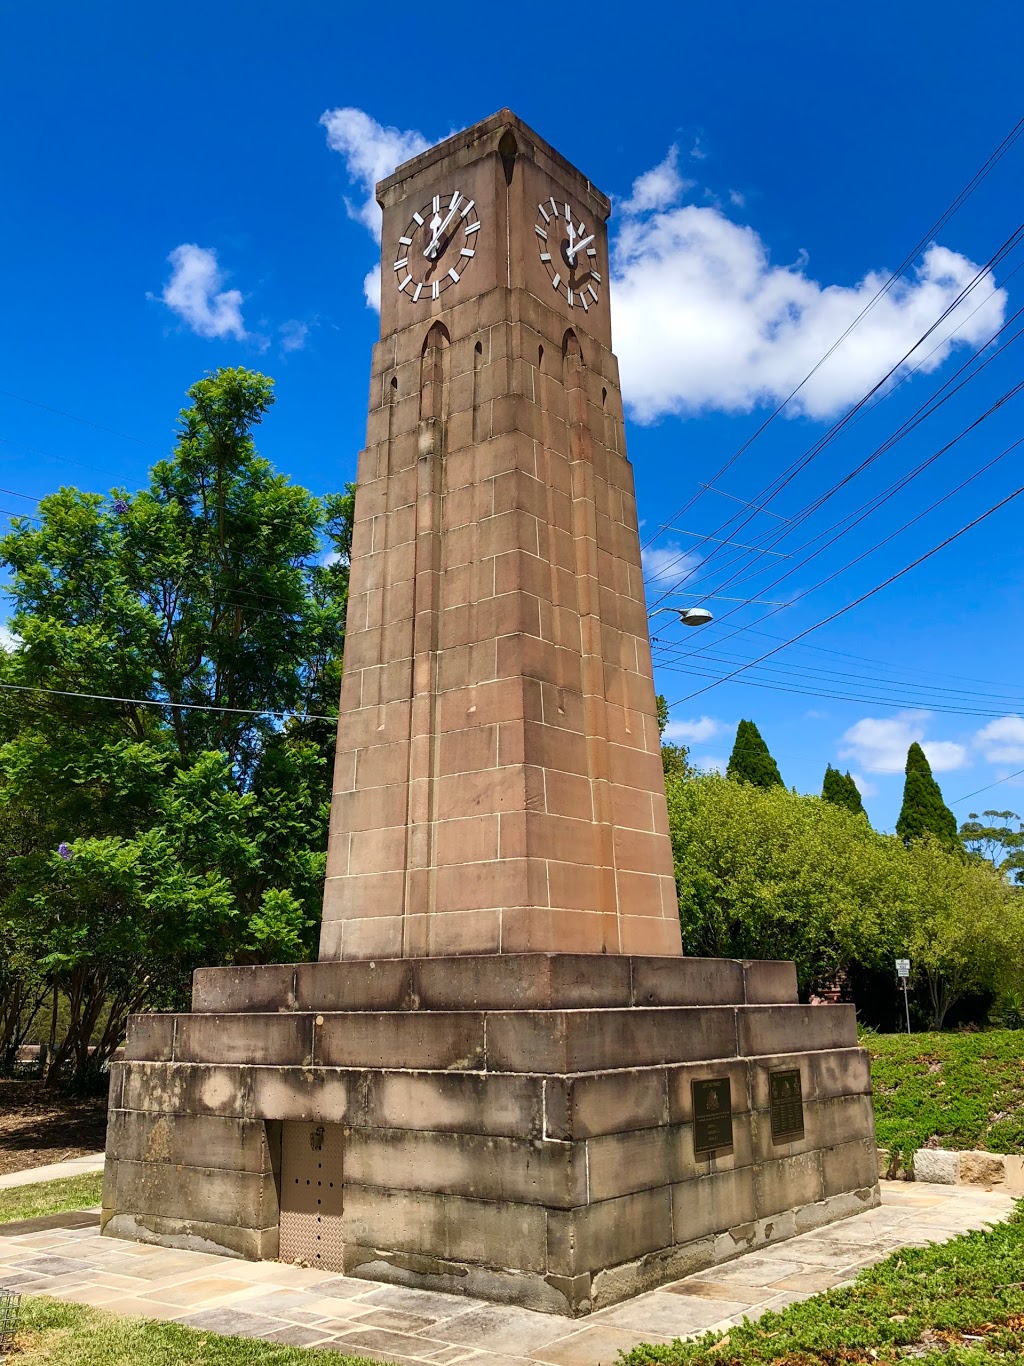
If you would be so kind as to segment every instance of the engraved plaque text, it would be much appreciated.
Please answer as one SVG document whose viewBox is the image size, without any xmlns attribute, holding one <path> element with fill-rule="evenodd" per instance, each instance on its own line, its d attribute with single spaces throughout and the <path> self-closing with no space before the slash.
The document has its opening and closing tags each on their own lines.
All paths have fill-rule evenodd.
<svg viewBox="0 0 1024 1366">
<path fill-rule="evenodd" d="M 770 1110 L 772 1138 L 774 1142 L 782 1142 L 802 1138 L 804 1134 L 804 1123 L 801 1078 L 800 1070 L 789 1070 L 770 1073 Z"/>
<path fill-rule="evenodd" d="M 730 1079 L 725 1077 L 706 1080 L 692 1081 L 691 1087 L 694 1129 L 694 1149 L 696 1154 L 707 1154 L 719 1149 L 732 1147 L 733 1138 Z"/>
</svg>

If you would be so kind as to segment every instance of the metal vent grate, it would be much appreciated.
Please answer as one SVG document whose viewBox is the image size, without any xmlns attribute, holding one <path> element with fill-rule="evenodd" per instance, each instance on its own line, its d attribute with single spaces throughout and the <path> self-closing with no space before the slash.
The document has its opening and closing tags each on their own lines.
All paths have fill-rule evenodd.
<svg viewBox="0 0 1024 1366">
<path fill-rule="evenodd" d="M 286 1122 L 283 1126 L 280 1231 L 280 1260 L 342 1272 L 343 1129 L 340 1125 Z"/>
</svg>

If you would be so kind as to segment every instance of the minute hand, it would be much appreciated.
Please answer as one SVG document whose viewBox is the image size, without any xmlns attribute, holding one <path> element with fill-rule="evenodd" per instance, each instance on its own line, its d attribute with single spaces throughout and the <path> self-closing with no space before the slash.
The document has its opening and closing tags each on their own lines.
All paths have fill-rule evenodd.
<svg viewBox="0 0 1024 1366">
<path fill-rule="evenodd" d="M 450 209 L 446 218 L 434 234 L 424 253 L 425 256 L 432 257 L 438 244 L 459 208 L 459 202 L 456 202 Z"/>
</svg>

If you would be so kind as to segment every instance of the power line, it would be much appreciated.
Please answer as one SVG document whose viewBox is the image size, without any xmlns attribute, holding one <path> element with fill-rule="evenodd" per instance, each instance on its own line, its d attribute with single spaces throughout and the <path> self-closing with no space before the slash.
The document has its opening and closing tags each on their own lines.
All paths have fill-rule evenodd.
<svg viewBox="0 0 1024 1366">
<path fill-rule="evenodd" d="M 301 711 L 278 711 L 229 707 L 210 704 L 195 704 L 107 695 L 35 686 L 0 683 L 0 689 L 4 690 L 97 700 L 167 709 L 200 711 L 271 717 L 281 719 L 296 717 L 306 720 L 313 719 L 337 722 L 339 716 L 318 714 Z"/>
<path fill-rule="evenodd" d="M 720 468 L 708 483 L 700 486 L 701 490 L 715 484 L 780 414 L 859 323 L 894 286 L 896 282 L 981 183 L 1024 131 L 1024 118 L 1020 118 L 987 160 L 955 198 L 847 328 L 784 400 Z M 668 520 L 674 522 L 687 511 L 700 496 L 698 492 Z M 644 544 L 649 546 L 656 537 L 657 533 Z"/>
<path fill-rule="evenodd" d="M 957 307 L 998 262 L 1024 239 L 1024 223 L 1021 223 L 934 321 L 893 367 L 884 375 L 786 470 L 766 485 L 756 496 L 757 501 L 767 504 L 818 457 L 827 446 L 831 444 L 865 406 L 888 382 L 908 359 Z M 717 547 L 711 550 L 700 566 L 694 566 L 683 575 L 676 588 L 688 581 L 705 564 L 717 554 Z M 736 519 L 732 516 L 715 528 L 715 535 L 724 530 Z M 740 531 L 754 518 L 752 513 L 739 521 L 736 531 Z M 668 589 L 656 600 L 654 606 L 664 600 L 675 589 Z M 668 521 L 675 522 L 680 514 L 675 514 Z"/>
<path fill-rule="evenodd" d="M 102 432 L 154 450 L 162 449 L 151 442 L 106 426 L 91 420 L 9 391 L 0 390 L 0 397 L 8 398 L 89 427 Z"/>
<path fill-rule="evenodd" d="M 719 683 L 730 681 L 748 668 L 761 663 L 783 649 L 833 621 L 864 602 L 918 566 L 1007 505 L 1024 492 L 1024 486 L 1020 486 L 927 551 L 848 604 L 807 628 L 794 637 L 714 683 L 691 693 L 669 706 L 678 705 L 708 691 Z"/>
<path fill-rule="evenodd" d="M 790 606 L 827 584 L 900 535 L 990 469 L 1024 442 L 1022 436 L 991 459 L 930 505 L 887 535 L 801 593 L 794 595 L 786 605 Z M 862 506 L 854 520 L 840 534 L 845 535 L 880 506 L 887 502 L 919 472 L 920 467 L 892 486 L 876 499 Z M 929 464 L 999 408 L 1006 401 L 1024 388 L 1024 380 L 924 463 Z M 762 591 L 768 591 L 821 553 L 820 548 Z M 736 627 L 725 637 L 726 641 L 743 632 L 744 627 Z M 698 647 L 689 653 L 696 656 L 702 654 L 707 647 Z M 742 609 L 738 607 L 728 610 L 722 621 Z M 757 620 L 763 621 L 777 614 L 778 608 Z M 746 599 L 748 605 L 755 599 Z"/>
<path fill-rule="evenodd" d="M 1024 768 L 1007 775 L 970 793 L 964 795 L 953 800 L 949 805 L 958 804 L 1003 783 L 1007 782 L 1024 774 Z"/>
</svg>

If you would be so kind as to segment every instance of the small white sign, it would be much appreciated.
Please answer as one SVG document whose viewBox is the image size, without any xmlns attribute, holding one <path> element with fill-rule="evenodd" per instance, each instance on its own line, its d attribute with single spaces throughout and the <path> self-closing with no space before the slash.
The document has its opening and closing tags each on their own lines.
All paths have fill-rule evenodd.
<svg viewBox="0 0 1024 1366">
<path fill-rule="evenodd" d="M 896 967 L 897 973 L 900 978 L 909 978 L 910 970 L 910 959 L 896 959 Z"/>
</svg>

